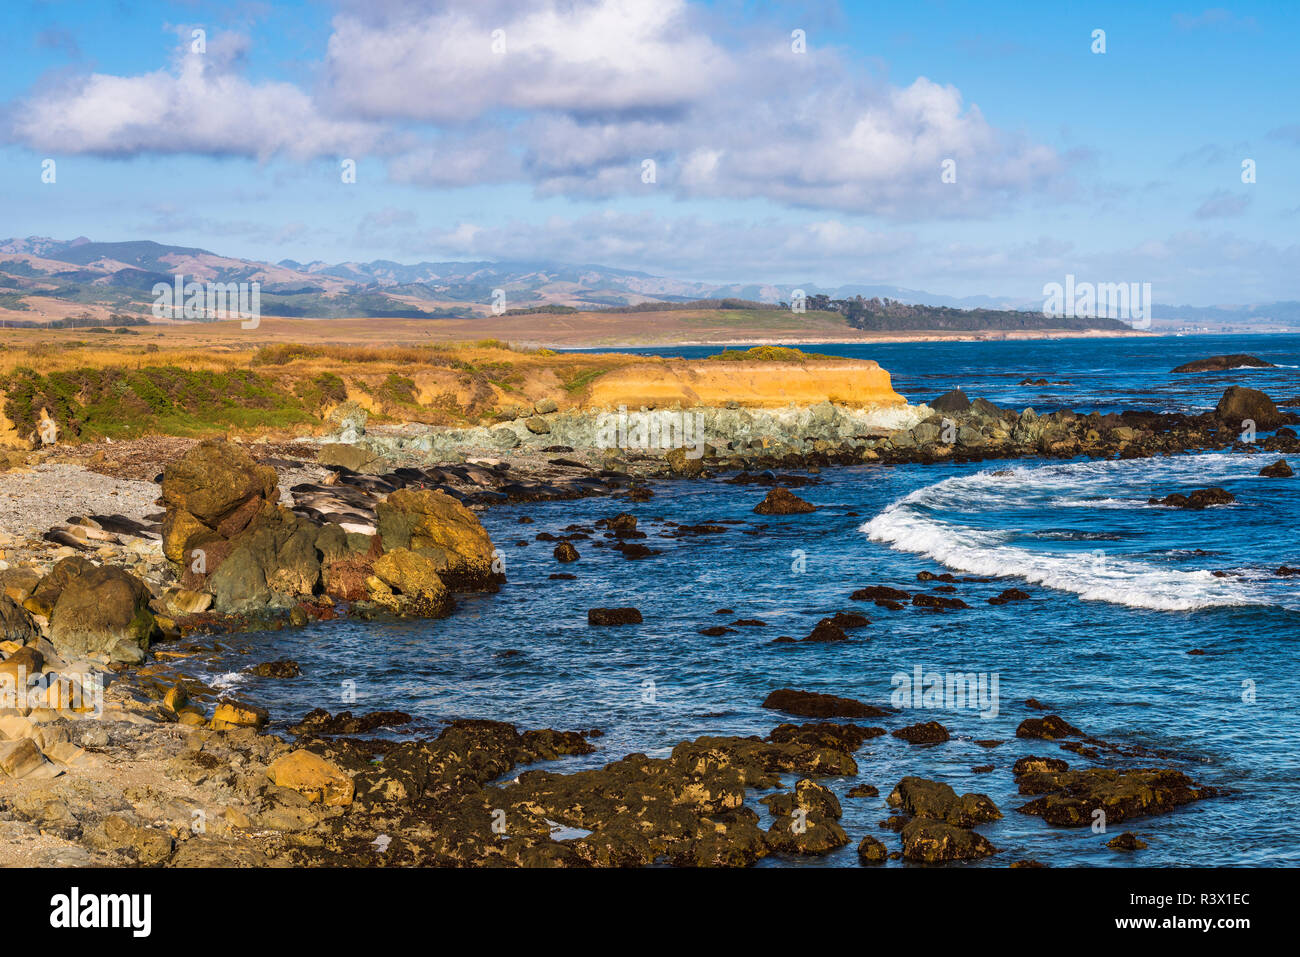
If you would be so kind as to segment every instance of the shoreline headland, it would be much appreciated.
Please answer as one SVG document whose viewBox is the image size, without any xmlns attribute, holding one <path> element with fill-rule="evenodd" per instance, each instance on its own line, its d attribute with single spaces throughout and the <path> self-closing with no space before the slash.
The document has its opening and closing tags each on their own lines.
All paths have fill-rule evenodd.
<svg viewBox="0 0 1300 957">
<path fill-rule="evenodd" d="M 481 377 L 485 361 L 519 359 L 517 385 L 481 392 L 482 415 L 434 422 L 394 420 L 394 410 L 437 407 L 433 379 L 394 395 L 322 378 L 347 360 L 307 348 L 265 352 L 263 366 L 322 388 L 315 414 L 273 431 L 259 422 L 242 441 L 151 435 L 77 443 L 42 440 L 42 423 L 80 407 L 84 434 L 95 434 L 95 403 L 49 409 L 59 390 L 27 394 L 17 418 L 41 407 L 26 448 L 8 451 L 0 481 L 13 502 L 0 517 L 1 674 L 16 692 L 0 711 L 0 767 L 13 785 L 16 834 L 40 831 L 40 839 L 0 838 L 0 859 L 50 864 L 294 865 L 371 864 L 382 836 L 393 864 L 640 866 L 660 861 L 684 865 L 747 865 L 773 853 L 823 854 L 847 844 L 836 797 L 816 779 L 857 774 L 856 750 L 887 728 L 827 719 L 868 717 L 893 727 L 901 716 L 879 705 L 783 689 L 765 738 L 715 736 L 681 742 L 666 759 L 632 755 L 590 772 L 527 771 L 507 785 L 493 784 L 515 768 L 594 751 L 597 730 L 522 730 L 499 720 L 452 721 L 434 738 L 395 740 L 372 732 L 401 727 L 410 715 L 311 712 L 286 731 L 258 704 L 197 681 L 186 665 L 214 653 L 223 635 L 346 619 L 376 621 L 456 616 L 456 595 L 510 587 L 498 550 L 475 513 L 496 504 L 607 496 L 615 503 L 649 500 L 651 479 L 711 480 L 766 494 L 755 513 L 797 516 L 809 509 L 794 490 L 826 467 L 1010 459 L 1136 458 L 1228 449 L 1300 454 L 1296 417 L 1253 390 L 1230 388 L 1216 410 L 1199 415 L 1012 411 L 953 391 L 924 405 L 906 404 L 877 364 L 775 352 L 714 362 L 583 359 L 560 389 L 554 368 L 570 359 L 486 346 L 428 374 Z M 1144 771 L 1016 765 L 1023 793 L 1041 795 L 1022 811 L 1067 826 L 1080 808 L 1102 801 L 1115 822 L 1139 813 L 1161 813 L 1217 794 L 1174 768 L 1149 769 L 1155 755 L 1101 741 L 1050 714 L 1022 722 L 1023 737 L 1065 741 L 1078 753 L 1145 759 Z M 903 842 L 898 852 L 867 836 L 858 849 L 863 862 L 979 859 L 996 851 L 973 827 L 1002 815 L 984 795 L 957 796 L 937 782 L 905 777 L 889 798 Z M 608 417 L 616 407 L 629 416 L 691 418 L 697 443 L 662 447 L 663 427 L 609 443 Z M 631 561 L 654 555 L 629 513 L 602 520 L 611 545 Z M 862 623 L 847 612 L 819 624 L 805 641 L 834 641 Z M 943 726 L 930 722 L 887 732 L 909 741 L 939 741 Z M 593 627 L 635 620 L 632 608 L 589 609 Z M 637 823 L 613 810 L 631 792 L 644 798 Z M 903 598 L 939 611 L 960 599 L 929 593 Z M 744 801 L 762 789 L 773 820 L 765 826 Z M 1268 431 L 1251 444 L 1239 435 L 1244 417 Z M 21 444 L 25 425 L 10 412 L 8 436 Z M 493 808 L 506 814 L 511 841 L 494 825 Z M 529 397 L 502 411 L 496 393 Z M 257 665 L 288 675 L 296 662 Z M 42 529 L 42 517 L 64 513 L 67 519 Z M 869 599 L 898 603 L 894 589 Z M 1021 600 L 1013 588 L 996 600 Z"/>
</svg>

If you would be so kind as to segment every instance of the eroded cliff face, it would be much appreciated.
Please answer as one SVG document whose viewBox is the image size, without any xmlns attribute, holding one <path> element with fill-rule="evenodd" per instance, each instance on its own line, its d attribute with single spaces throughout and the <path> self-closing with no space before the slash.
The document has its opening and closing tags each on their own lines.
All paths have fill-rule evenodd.
<svg viewBox="0 0 1300 957">
<path fill-rule="evenodd" d="M 792 404 L 808 406 L 827 401 L 846 407 L 863 408 L 904 405 L 906 400 L 892 389 L 889 373 L 871 360 L 826 359 L 797 362 L 678 360 L 639 363 L 609 372 L 592 382 L 581 402 L 583 409 L 601 409 L 680 406 L 684 407 L 725 406 L 731 401 L 748 408 L 778 408 Z"/>
</svg>

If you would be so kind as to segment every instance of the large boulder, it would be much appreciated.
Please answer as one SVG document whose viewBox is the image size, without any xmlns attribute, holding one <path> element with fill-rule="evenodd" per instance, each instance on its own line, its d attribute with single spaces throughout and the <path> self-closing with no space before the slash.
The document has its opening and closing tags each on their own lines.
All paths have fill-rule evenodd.
<svg viewBox="0 0 1300 957">
<path fill-rule="evenodd" d="M 230 542 L 228 552 L 206 579 L 206 587 L 213 593 L 213 608 L 221 614 L 236 614 L 253 612 L 267 606 L 285 606 L 315 594 L 321 578 L 321 560 L 315 544 L 322 530 L 287 511 L 277 510 L 273 515 Z"/>
<path fill-rule="evenodd" d="M 1247 420 L 1253 421 L 1257 429 L 1270 430 L 1287 424 L 1290 420 L 1289 416 L 1279 411 L 1271 399 L 1264 393 L 1258 390 L 1237 386 L 1231 386 L 1226 390 L 1216 406 L 1215 413 L 1217 418 L 1238 428 Z"/>
<path fill-rule="evenodd" d="M 88 570 L 95 567 L 92 562 L 78 556 L 72 556 L 58 561 L 47 575 L 41 578 L 23 604 L 25 608 L 33 614 L 40 615 L 48 619 L 52 613 L 55 604 L 64 588 L 68 583 Z"/>
<path fill-rule="evenodd" d="M 448 588 L 458 591 L 492 590 L 504 580 L 504 576 L 494 570 L 494 549 L 490 538 L 474 513 L 447 494 L 433 490 L 398 489 L 377 506 L 378 529 L 385 552 L 400 548 L 408 549 L 431 560 L 439 577 Z"/>
<path fill-rule="evenodd" d="M 165 557 L 179 564 L 188 564 L 191 547 L 202 542 L 233 538 L 262 516 L 274 511 L 278 497 L 276 472 L 271 466 L 260 465 L 242 448 L 224 441 L 208 440 L 192 448 L 178 460 L 164 467 L 161 496 L 166 509 L 163 532 Z"/>
<path fill-rule="evenodd" d="M 132 663 L 142 661 L 157 626 L 148 606 L 151 599 L 150 591 L 143 582 L 120 568 L 112 566 L 92 566 L 63 585 L 50 617 L 50 640 L 62 656 L 73 659 L 93 655 L 104 655 L 112 661 Z"/>
</svg>

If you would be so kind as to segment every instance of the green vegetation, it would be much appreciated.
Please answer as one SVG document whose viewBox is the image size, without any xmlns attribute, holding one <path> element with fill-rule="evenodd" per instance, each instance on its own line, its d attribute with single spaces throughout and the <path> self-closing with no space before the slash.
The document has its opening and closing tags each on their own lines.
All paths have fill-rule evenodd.
<svg viewBox="0 0 1300 957">
<path fill-rule="evenodd" d="M 597 378 L 610 370 L 613 366 L 599 366 L 575 371 L 566 375 L 558 370 L 556 374 L 560 375 L 563 388 L 571 394 L 579 393 L 589 384 Z"/>
<path fill-rule="evenodd" d="M 323 372 L 313 377 L 300 381 L 294 385 L 294 392 L 303 402 L 306 407 L 319 410 L 329 404 L 343 402 L 347 397 L 346 385 L 343 379 L 331 372 Z"/>
<path fill-rule="evenodd" d="M 707 357 L 711 361 L 759 361 L 802 362 L 809 360 L 835 359 L 839 357 L 816 353 L 806 353 L 796 348 L 766 345 L 751 348 L 747 350 L 729 350 Z"/>
<path fill-rule="evenodd" d="M 151 431 L 182 436 L 264 427 L 282 427 L 316 421 L 297 399 L 250 370 L 192 371 L 173 366 L 152 366 L 134 370 L 118 368 L 82 368 L 43 375 L 28 366 L 15 369 L 6 387 L 5 413 L 21 433 L 35 430 L 44 407 L 59 425 L 65 437 L 83 439 L 134 437 Z"/>
<path fill-rule="evenodd" d="M 984 309 L 966 309 L 908 304 L 889 299 L 856 297 L 844 300 L 832 300 L 824 295 L 814 295 L 807 299 L 807 309 L 839 312 L 851 328 L 872 331 L 954 331 L 1067 329 L 1072 330 L 1104 329 L 1109 330 L 1126 330 L 1132 327 L 1116 319 L 1049 317 L 1039 312 Z"/>
</svg>

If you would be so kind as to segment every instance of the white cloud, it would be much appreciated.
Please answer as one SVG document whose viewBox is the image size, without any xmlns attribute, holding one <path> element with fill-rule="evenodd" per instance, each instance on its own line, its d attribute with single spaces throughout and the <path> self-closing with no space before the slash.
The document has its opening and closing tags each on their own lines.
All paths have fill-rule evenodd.
<svg viewBox="0 0 1300 957">
<path fill-rule="evenodd" d="M 512 10 L 508 5 L 465 5 L 424 15 L 405 8 L 378 20 L 350 13 L 337 16 L 327 55 L 332 95 L 344 107 L 372 117 L 414 119 L 443 123 L 467 122 L 493 110 L 555 110 L 586 114 L 673 109 L 693 102 L 707 93 L 726 71 L 726 55 L 692 23 L 685 0 L 544 0 Z"/>
<path fill-rule="evenodd" d="M 952 87 L 921 78 L 904 87 L 871 82 L 829 45 L 799 56 L 774 38 L 724 45 L 711 39 L 700 13 L 681 0 L 551 0 L 519 9 L 511 3 L 418 15 L 405 8 L 379 15 L 352 13 L 337 17 L 328 57 L 331 90 L 340 103 L 369 117 L 508 129 L 522 156 L 520 171 L 542 194 L 606 198 L 645 192 L 639 168 L 646 157 L 658 162 L 658 184 L 682 198 L 764 198 L 787 204 L 882 214 L 897 218 L 984 214 L 1060 180 L 1068 163 L 1053 150 L 998 131 Z M 940 164 L 949 158 L 959 163 L 956 183 L 940 182 Z M 491 52 L 493 30 L 503 31 L 505 53 Z M 409 164 L 398 162 L 396 178 L 412 181 Z M 495 179 L 503 166 L 499 160 L 485 174 Z"/>
<path fill-rule="evenodd" d="M 208 54 L 178 53 L 171 68 L 128 77 L 97 73 L 59 87 L 35 92 L 16 108 L 12 132 L 18 140 L 42 151 L 118 156 L 185 153 L 266 158 L 283 153 L 303 160 L 373 146 L 380 132 L 373 124 L 325 117 L 306 93 L 288 82 L 251 82 L 232 70 L 242 55 L 242 44 L 216 37 Z"/>
</svg>

